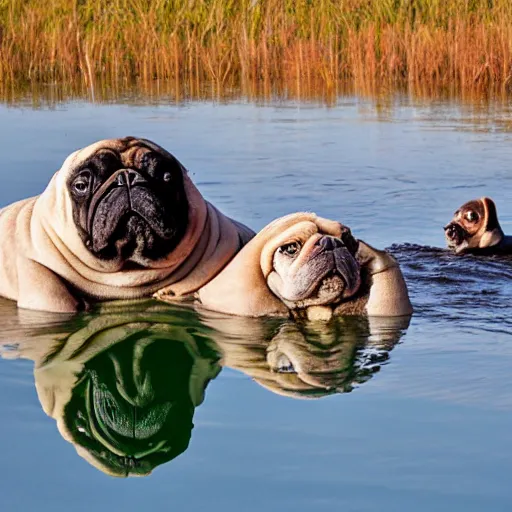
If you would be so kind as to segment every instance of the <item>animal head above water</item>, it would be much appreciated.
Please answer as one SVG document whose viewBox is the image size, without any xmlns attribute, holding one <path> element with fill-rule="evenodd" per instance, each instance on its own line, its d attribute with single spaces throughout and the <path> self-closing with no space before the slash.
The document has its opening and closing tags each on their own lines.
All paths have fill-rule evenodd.
<svg viewBox="0 0 512 512">
<path fill-rule="evenodd" d="M 246 316 L 286 315 L 288 311 L 315 306 L 332 306 L 355 295 L 361 283 L 360 268 L 355 255 L 359 244 L 352 236 L 349 229 L 337 222 L 322 218 L 312 213 L 296 213 L 277 219 L 264 228 L 212 282 L 200 291 L 200 297 L 203 304 L 217 310 Z"/>
<path fill-rule="evenodd" d="M 487 197 L 482 197 L 481 199 L 471 200 L 462 205 L 455 213 L 450 223 L 444 227 L 445 235 L 448 247 L 457 253 L 469 252 L 481 249 L 486 249 L 498 245 L 502 240 L 504 235 L 499 223 L 495 204 L 493 200 Z"/>
<path fill-rule="evenodd" d="M 319 217 L 312 213 L 295 213 L 275 220 L 260 231 L 221 272 L 218 276 L 199 291 L 199 298 L 205 307 L 221 312 L 246 316 L 287 316 L 291 313 L 295 316 L 305 314 L 308 318 L 328 320 L 333 314 L 372 314 L 380 316 L 394 316 L 407 315 L 412 312 L 405 283 L 396 260 L 384 251 L 380 251 L 353 237 L 349 228 L 338 222 Z"/>
<path fill-rule="evenodd" d="M 69 214 L 85 247 L 96 258 L 103 261 L 129 261 L 144 266 L 151 266 L 151 262 L 163 258 L 176 248 L 184 236 L 188 226 L 189 202 L 187 195 L 188 179 L 184 167 L 173 155 L 154 143 L 145 139 L 128 137 L 120 139 L 110 139 L 97 142 L 70 155 L 66 160 L 55 178 L 56 198 L 60 205 L 58 215 Z"/>
<path fill-rule="evenodd" d="M 358 243 L 352 236 L 349 229 L 339 223 L 317 218 L 311 218 L 298 221 L 270 239 L 262 250 L 260 263 L 269 288 L 278 297 L 292 310 L 317 305 L 323 306 L 338 303 L 353 296 L 358 290 L 361 283 L 360 266 L 356 259 Z"/>
</svg>

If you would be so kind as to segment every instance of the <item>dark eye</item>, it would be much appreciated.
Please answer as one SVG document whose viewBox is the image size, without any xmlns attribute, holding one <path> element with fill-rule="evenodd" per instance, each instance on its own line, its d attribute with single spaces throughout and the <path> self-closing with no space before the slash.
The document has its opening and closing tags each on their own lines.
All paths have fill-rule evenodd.
<svg viewBox="0 0 512 512">
<path fill-rule="evenodd" d="M 163 181 L 167 183 L 168 183 L 172 180 L 172 176 L 171 172 L 168 171 L 163 174 Z"/>
<path fill-rule="evenodd" d="M 83 195 L 87 193 L 89 189 L 90 181 L 90 176 L 87 172 L 83 174 L 79 175 L 74 181 L 72 186 L 75 193 L 79 195 Z"/>
<path fill-rule="evenodd" d="M 300 251 L 301 247 L 300 243 L 298 242 L 291 242 L 293 243 L 286 244 L 278 248 L 280 252 L 289 256 L 295 256 Z"/>
<path fill-rule="evenodd" d="M 471 222 L 476 222 L 479 218 L 478 214 L 476 212 L 472 211 L 468 211 L 465 216 L 468 221 Z"/>
</svg>

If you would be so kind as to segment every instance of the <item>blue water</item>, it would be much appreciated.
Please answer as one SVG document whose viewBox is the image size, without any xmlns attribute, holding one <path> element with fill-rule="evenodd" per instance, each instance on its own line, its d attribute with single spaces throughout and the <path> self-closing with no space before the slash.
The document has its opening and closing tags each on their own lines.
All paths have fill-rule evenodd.
<svg viewBox="0 0 512 512">
<path fill-rule="evenodd" d="M 390 247 L 400 261 L 416 308 L 409 327 L 401 329 L 390 344 L 368 337 L 368 326 L 342 325 L 337 332 L 305 332 L 298 360 L 277 343 L 298 374 L 302 363 L 313 360 L 315 371 L 338 383 L 325 394 L 321 387 L 316 399 L 282 396 L 283 382 L 297 385 L 310 376 L 278 376 L 270 370 L 266 351 L 282 326 L 242 327 L 247 335 L 232 335 L 227 342 L 224 331 L 230 319 L 209 320 L 200 312 L 173 310 L 160 323 L 191 322 L 215 350 L 206 359 L 214 370 L 202 403 L 195 406 L 189 447 L 171 461 L 158 465 L 148 477 L 119 479 L 100 471 L 78 454 L 73 445 L 61 437 L 54 418 L 45 415 L 35 388 L 32 358 L 37 366 L 52 352 L 51 335 L 46 332 L 55 320 L 39 316 L 32 323 L 51 338 L 37 344 L 34 332 L 25 332 L 11 303 L 0 303 L 4 359 L 0 360 L 0 393 L 1 510 L 197 510 L 508 511 L 512 503 L 512 260 L 452 256 L 438 249 L 444 245 L 442 227 L 461 203 L 487 194 L 495 199 L 503 230 L 512 232 L 510 108 L 494 105 L 484 111 L 454 102 L 415 101 L 398 97 L 383 110 L 371 98 L 342 97 L 334 107 L 311 103 L 271 102 L 261 106 L 245 102 L 185 102 L 179 105 L 100 105 L 83 102 L 59 104 L 55 108 L 0 107 L 1 174 L 0 206 L 41 192 L 69 152 L 101 138 L 135 135 L 155 140 L 179 157 L 205 197 L 226 213 L 258 230 L 275 217 L 303 209 L 345 222 L 355 235 L 380 248 Z M 144 369 L 165 388 L 166 364 L 174 359 L 157 358 Z M 88 324 L 95 316 L 60 322 L 60 339 Z M 239 347 L 250 350 L 240 365 L 232 356 Z M 254 380 L 263 371 L 274 387 L 263 387 Z M 262 337 L 252 336 L 259 328 L 269 331 Z"/>
</svg>

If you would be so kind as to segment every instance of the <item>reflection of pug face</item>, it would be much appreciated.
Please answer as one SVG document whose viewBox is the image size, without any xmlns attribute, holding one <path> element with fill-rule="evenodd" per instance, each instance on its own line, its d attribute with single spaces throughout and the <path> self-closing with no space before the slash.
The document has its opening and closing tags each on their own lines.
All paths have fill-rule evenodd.
<svg viewBox="0 0 512 512">
<path fill-rule="evenodd" d="M 153 468 L 176 457 L 187 448 L 191 436 L 194 408 L 189 391 L 189 383 L 193 360 L 182 343 L 167 340 L 137 339 L 138 335 L 134 334 L 133 339 L 127 339 L 86 363 L 73 390 L 71 399 L 65 407 L 63 419 L 72 441 L 91 462 L 117 476 L 142 475 L 150 473 Z"/>
<path fill-rule="evenodd" d="M 171 307 L 148 299 L 148 301 L 122 301 L 105 303 L 93 313 L 74 317 L 62 318 L 57 315 L 51 323 L 45 315 L 43 328 L 40 315 L 28 311 L 18 354 L 35 361 L 34 377 L 38 397 L 45 412 L 54 419 L 63 438 L 72 443 L 80 456 L 105 473 L 115 476 L 140 476 L 149 474 L 157 466 L 173 459 L 187 449 L 191 436 L 195 408 L 203 402 L 207 385 L 220 373 L 219 352 L 210 337 L 211 330 L 200 323 L 194 310 L 186 307 Z"/>
<path fill-rule="evenodd" d="M 444 227 L 446 240 L 448 247 L 457 253 L 465 252 L 477 249 L 483 249 L 494 246 L 500 243 L 503 238 L 503 233 L 498 221 L 496 207 L 494 203 L 490 198 L 485 197 L 480 199 L 470 201 L 461 206 L 455 213 L 451 222 Z"/>
<path fill-rule="evenodd" d="M 94 256 L 103 260 L 119 259 L 132 261 L 142 265 L 149 260 L 155 260 L 169 254 L 181 240 L 187 228 L 188 204 L 184 188 L 183 167 L 173 156 L 148 141 L 141 139 L 126 138 L 118 141 L 108 141 L 77 166 L 71 165 L 68 169 L 67 187 L 73 206 L 73 217 L 83 242 Z"/>
<path fill-rule="evenodd" d="M 358 291 L 361 282 L 359 265 L 355 257 L 357 249 L 357 243 L 350 233 L 349 229 L 344 227 L 340 237 L 328 235 L 320 232 L 312 222 L 308 229 L 299 229 L 294 225 L 276 240 L 277 247 L 272 258 L 272 271 L 268 274 L 267 281 L 269 288 L 291 309 L 302 308 L 314 305 L 325 305 L 334 304 L 351 297 Z"/>
<path fill-rule="evenodd" d="M 277 394 L 295 398 L 319 398 L 330 394 L 350 392 L 355 385 L 370 379 L 388 357 L 389 352 L 399 340 L 409 325 L 410 317 L 392 317 L 372 318 L 356 316 L 334 318 L 330 323 L 236 317 L 230 317 L 204 310 L 202 315 L 205 322 L 216 330 L 215 339 L 223 354 L 223 365 L 242 372 L 267 389 Z"/>
<path fill-rule="evenodd" d="M 298 329 L 296 325 L 289 323 L 283 325 L 279 331 L 272 339 L 267 348 L 266 359 L 270 373 L 268 378 L 257 379 L 260 383 L 269 389 L 293 396 L 305 398 L 314 398 L 338 392 L 349 391 L 356 372 L 354 362 L 356 351 L 360 346 L 364 344 L 362 339 L 346 339 L 333 325 L 322 330 Z M 352 319 L 352 322 L 365 322 L 361 319 Z"/>
</svg>

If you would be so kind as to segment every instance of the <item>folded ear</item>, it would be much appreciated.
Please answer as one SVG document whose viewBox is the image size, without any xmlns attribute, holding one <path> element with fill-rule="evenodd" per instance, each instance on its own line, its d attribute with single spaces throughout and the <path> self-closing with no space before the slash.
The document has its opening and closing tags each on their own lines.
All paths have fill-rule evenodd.
<svg viewBox="0 0 512 512">
<path fill-rule="evenodd" d="M 481 201 L 484 207 L 486 228 L 487 230 L 491 231 L 497 228 L 501 229 L 499 223 L 498 219 L 496 206 L 494 202 L 491 198 L 487 197 L 482 197 Z"/>
<path fill-rule="evenodd" d="M 497 210 L 494 201 L 487 197 L 482 197 L 481 201 L 483 205 L 485 214 L 485 230 L 479 242 L 479 247 L 481 248 L 490 247 L 499 244 L 503 238 L 504 234 L 498 221 Z"/>
</svg>

